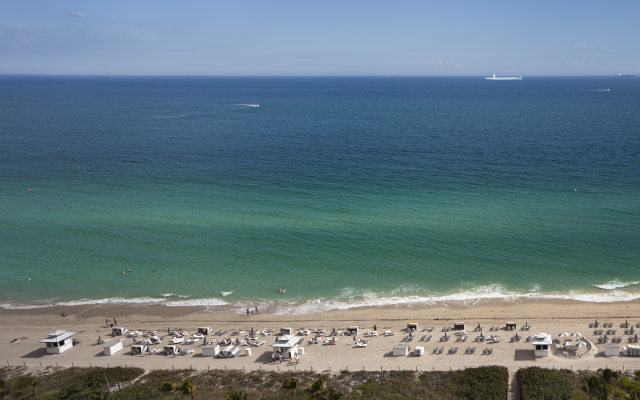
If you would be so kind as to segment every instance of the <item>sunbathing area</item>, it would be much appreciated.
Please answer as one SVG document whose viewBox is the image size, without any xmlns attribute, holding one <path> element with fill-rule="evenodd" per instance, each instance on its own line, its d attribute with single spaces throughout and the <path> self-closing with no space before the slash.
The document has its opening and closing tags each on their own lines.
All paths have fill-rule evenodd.
<svg viewBox="0 0 640 400">
<path fill-rule="evenodd" d="M 234 313 L 217 313 L 196 312 L 184 317 L 163 318 L 136 313 L 118 318 L 119 325 L 111 327 L 104 324 L 103 314 L 95 318 L 74 318 L 73 314 L 63 320 L 58 317 L 22 316 L 23 323 L 5 311 L 0 317 L 5 322 L 10 320 L 16 329 L 1 332 L 2 362 L 17 365 L 35 366 L 60 365 L 93 366 L 134 365 L 149 369 L 171 367 L 258 369 L 368 370 L 393 369 L 447 370 L 486 365 L 501 365 L 510 368 L 537 366 L 581 369 L 631 365 L 640 361 L 640 348 L 637 344 L 640 316 L 633 318 L 609 318 L 605 323 L 596 318 L 546 318 L 532 313 L 525 319 L 487 317 L 493 310 L 479 309 L 458 310 L 449 318 L 426 318 L 421 315 L 451 312 L 436 308 L 419 312 L 411 309 L 389 314 L 395 318 L 381 316 L 380 310 L 348 310 L 300 316 L 284 315 L 266 315 L 251 319 L 239 317 Z M 172 325 L 182 328 L 166 328 Z"/>
</svg>

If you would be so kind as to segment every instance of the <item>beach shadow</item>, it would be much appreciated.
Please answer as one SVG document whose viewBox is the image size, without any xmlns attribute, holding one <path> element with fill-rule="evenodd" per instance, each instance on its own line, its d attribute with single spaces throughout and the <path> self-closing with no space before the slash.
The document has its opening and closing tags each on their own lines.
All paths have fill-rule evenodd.
<svg viewBox="0 0 640 400">
<path fill-rule="evenodd" d="M 389 352 L 384 354 L 383 357 L 393 357 L 393 351 L 391 351 Z"/>
<path fill-rule="evenodd" d="M 23 358 L 41 358 L 47 355 L 46 348 L 42 347 L 33 351 L 22 356 L 20 357 Z"/>
<path fill-rule="evenodd" d="M 517 349 L 515 351 L 514 360 L 517 361 L 535 361 L 536 358 L 533 350 Z"/>
<path fill-rule="evenodd" d="M 274 364 L 272 357 L 273 352 L 267 351 L 263 352 L 254 362 L 254 363 L 273 364 Z"/>
</svg>

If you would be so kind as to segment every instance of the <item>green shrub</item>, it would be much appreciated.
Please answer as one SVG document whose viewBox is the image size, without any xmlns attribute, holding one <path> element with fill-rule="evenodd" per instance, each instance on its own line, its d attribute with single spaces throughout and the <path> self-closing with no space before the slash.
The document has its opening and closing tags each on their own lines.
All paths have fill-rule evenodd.
<svg viewBox="0 0 640 400">
<path fill-rule="evenodd" d="M 448 379 L 452 386 L 452 390 L 458 398 L 473 400 L 489 400 L 498 399 L 503 400 L 507 396 L 509 374 L 507 367 L 493 366 L 485 367 L 473 368 L 450 373 Z"/>
<path fill-rule="evenodd" d="M 545 369 L 538 367 L 531 367 L 518 370 L 517 377 L 520 388 L 521 400 L 564 400 L 572 398 L 575 387 L 568 377 L 566 372 L 555 370 Z"/>
<path fill-rule="evenodd" d="M 160 398 L 161 394 L 154 390 L 148 385 L 133 385 L 109 394 L 108 400 L 155 400 Z"/>
</svg>

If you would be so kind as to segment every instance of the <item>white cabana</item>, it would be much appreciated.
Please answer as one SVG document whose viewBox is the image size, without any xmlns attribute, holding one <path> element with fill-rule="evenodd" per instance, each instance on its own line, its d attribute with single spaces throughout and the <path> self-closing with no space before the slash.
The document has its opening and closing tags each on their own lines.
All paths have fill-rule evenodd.
<svg viewBox="0 0 640 400">
<path fill-rule="evenodd" d="M 417 346 L 416 348 L 415 346 L 414 352 L 415 356 L 420 356 L 424 355 L 424 347 L 422 346 Z"/>
<path fill-rule="evenodd" d="M 39 341 L 41 343 L 45 343 L 47 354 L 59 354 L 73 347 L 73 339 L 70 338 L 77 333 L 75 332 L 69 332 L 65 330 L 58 330 L 54 332 L 47 335 L 47 338 Z"/>
<path fill-rule="evenodd" d="M 110 356 L 122 350 L 123 348 L 122 342 L 125 340 L 123 339 L 119 340 L 117 340 L 113 342 L 105 344 L 103 348 L 103 352 L 105 356 Z"/>
<path fill-rule="evenodd" d="M 348 326 L 347 328 L 347 332 L 351 334 L 358 334 L 359 332 L 359 327 L 357 326 Z"/>
<path fill-rule="evenodd" d="M 204 335 L 208 335 L 211 334 L 212 330 L 210 327 L 199 327 L 197 333 Z"/>
<path fill-rule="evenodd" d="M 417 331 L 419 328 L 419 324 L 417 323 L 407 323 L 407 331 L 412 332 Z"/>
<path fill-rule="evenodd" d="M 205 357 L 209 356 L 210 357 L 216 357 L 220 352 L 220 346 L 211 344 L 209 345 L 202 346 L 202 356 Z"/>
<path fill-rule="evenodd" d="M 140 355 L 148 351 L 148 346 L 143 344 L 133 344 L 131 347 L 131 351 L 132 355 Z"/>
<path fill-rule="evenodd" d="M 165 355 L 175 355 L 181 352 L 180 347 L 174 344 L 168 344 L 164 346 Z"/>
<path fill-rule="evenodd" d="M 534 353 L 535 357 L 548 357 L 550 354 L 550 348 L 553 343 L 550 335 L 546 333 L 537 333 L 531 336 L 531 343 L 534 347 Z"/>
<path fill-rule="evenodd" d="M 463 322 L 454 322 L 453 330 L 457 331 L 461 331 L 465 330 L 465 323 Z"/>
<path fill-rule="evenodd" d="M 112 336 L 119 336 L 124 335 L 129 332 L 127 328 L 119 327 L 113 327 L 112 330 Z"/>
<path fill-rule="evenodd" d="M 226 347 L 219 353 L 220 358 L 221 357 L 228 358 L 235 357 L 240 353 L 240 349 L 234 345 L 230 345 Z"/>
<path fill-rule="evenodd" d="M 293 335 L 281 335 L 272 346 L 274 352 L 285 353 L 291 352 L 294 353 L 297 351 L 297 348 L 300 337 Z"/>
</svg>

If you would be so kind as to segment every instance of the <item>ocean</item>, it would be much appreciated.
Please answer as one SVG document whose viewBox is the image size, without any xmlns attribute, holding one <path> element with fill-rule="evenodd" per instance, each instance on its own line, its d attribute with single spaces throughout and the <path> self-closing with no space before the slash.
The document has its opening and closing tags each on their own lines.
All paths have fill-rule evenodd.
<svg viewBox="0 0 640 400">
<path fill-rule="evenodd" d="M 257 305 L 264 312 L 296 314 L 366 305 L 502 298 L 506 300 L 547 297 L 600 302 L 640 298 L 640 79 L 606 77 L 526 77 L 521 81 L 487 81 L 479 77 L 126 77 L 0 76 L 0 305 L 8 308 L 90 303 L 164 303 L 170 305 L 206 305 L 211 311 L 238 310 Z"/>
</svg>

